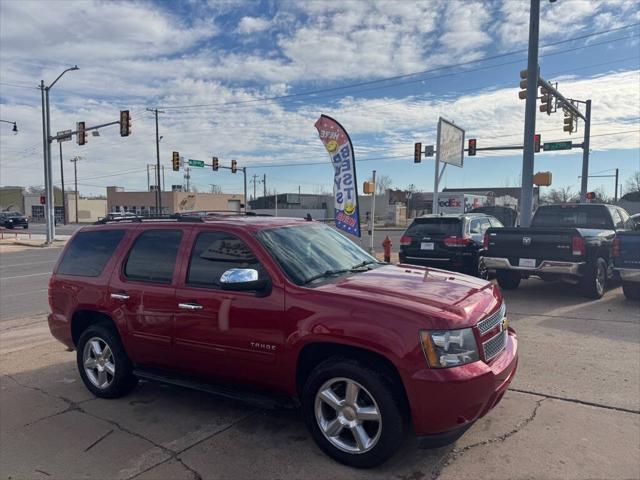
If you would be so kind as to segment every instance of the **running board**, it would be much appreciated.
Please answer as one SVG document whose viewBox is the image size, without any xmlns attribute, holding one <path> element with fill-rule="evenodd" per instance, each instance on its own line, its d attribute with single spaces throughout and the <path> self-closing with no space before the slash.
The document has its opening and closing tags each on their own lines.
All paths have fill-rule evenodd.
<svg viewBox="0 0 640 480">
<path fill-rule="evenodd" d="M 132 373 L 137 377 L 147 380 L 205 392 L 218 396 L 239 401 L 265 409 L 291 409 L 298 408 L 299 404 L 296 400 L 286 396 L 280 395 L 271 395 L 250 390 L 246 388 L 238 387 L 231 385 L 223 385 L 205 382 L 188 378 L 176 377 L 161 372 L 148 370 L 140 368 L 135 368 Z"/>
</svg>

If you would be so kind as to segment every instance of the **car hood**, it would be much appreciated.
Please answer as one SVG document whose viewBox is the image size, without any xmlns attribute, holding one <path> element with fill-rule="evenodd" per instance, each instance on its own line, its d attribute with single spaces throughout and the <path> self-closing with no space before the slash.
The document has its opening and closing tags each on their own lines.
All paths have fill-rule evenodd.
<svg viewBox="0 0 640 480">
<path fill-rule="evenodd" d="M 475 325 L 478 321 L 497 309 L 502 300 L 499 290 L 491 283 L 481 279 L 462 274 L 431 268 L 408 265 L 387 265 L 362 273 L 357 273 L 319 287 L 319 289 L 332 294 L 363 298 L 374 310 L 376 304 L 394 305 L 406 315 L 417 314 L 425 323 L 425 328 L 442 329 L 463 328 Z"/>
</svg>

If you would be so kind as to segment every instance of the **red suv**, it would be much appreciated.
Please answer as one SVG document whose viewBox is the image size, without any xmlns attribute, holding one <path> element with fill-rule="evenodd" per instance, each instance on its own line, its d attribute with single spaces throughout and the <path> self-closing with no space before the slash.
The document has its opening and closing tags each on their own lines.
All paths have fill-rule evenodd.
<svg viewBox="0 0 640 480">
<path fill-rule="evenodd" d="M 201 389 L 241 399 L 289 398 L 301 406 L 309 431 L 321 449 L 339 462 L 358 467 L 372 467 L 386 461 L 398 448 L 411 425 L 422 446 L 440 446 L 454 441 L 474 422 L 498 403 L 516 372 L 518 341 L 505 316 L 505 306 L 498 288 L 485 280 L 435 269 L 381 263 L 332 228 L 315 222 L 284 218 L 216 215 L 199 217 L 187 216 L 151 220 L 129 219 L 81 228 L 71 239 L 56 266 L 49 287 L 51 334 L 77 352 L 78 371 L 87 388 L 99 397 L 112 398 L 127 394 L 142 377 Z"/>
</svg>

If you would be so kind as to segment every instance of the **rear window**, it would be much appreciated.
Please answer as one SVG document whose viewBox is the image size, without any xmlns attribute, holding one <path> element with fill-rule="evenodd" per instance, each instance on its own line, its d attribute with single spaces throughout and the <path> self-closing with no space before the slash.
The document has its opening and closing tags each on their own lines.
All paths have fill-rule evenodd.
<svg viewBox="0 0 640 480">
<path fill-rule="evenodd" d="M 599 208 L 575 206 L 560 206 L 556 207 L 543 207 L 537 210 L 531 224 L 532 227 L 557 227 L 578 228 L 613 229 L 613 223 L 610 215 L 605 207 Z"/>
<path fill-rule="evenodd" d="M 72 243 L 66 251 L 59 267 L 57 273 L 61 274 L 92 277 L 96 277 L 100 275 L 109 259 L 124 236 L 124 230 L 99 230 L 101 231 L 83 232 L 79 232 L 73 239 Z"/>
<path fill-rule="evenodd" d="M 415 237 L 430 235 L 434 235 L 457 236 L 461 234 L 461 220 L 458 218 L 430 218 L 428 219 L 416 219 L 406 232 L 405 235 Z"/>
</svg>

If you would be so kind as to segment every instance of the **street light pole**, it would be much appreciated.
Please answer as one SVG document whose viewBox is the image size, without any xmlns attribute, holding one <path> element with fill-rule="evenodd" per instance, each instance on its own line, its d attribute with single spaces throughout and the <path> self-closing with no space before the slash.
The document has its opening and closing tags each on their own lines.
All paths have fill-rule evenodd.
<svg viewBox="0 0 640 480">
<path fill-rule="evenodd" d="M 42 93 L 43 123 L 44 150 L 43 154 L 45 166 L 45 196 L 46 244 L 52 244 L 55 237 L 55 200 L 53 186 L 51 144 L 53 140 L 50 133 L 50 110 L 49 93 L 51 89 L 63 75 L 69 71 L 80 69 L 76 66 L 64 70 L 49 86 L 45 86 L 43 80 L 41 80 L 40 88 Z"/>
<path fill-rule="evenodd" d="M 74 202 L 75 206 L 75 222 L 77 225 L 78 221 L 78 194 L 77 173 L 77 161 L 81 159 L 81 158 L 82 157 L 76 156 L 70 160 L 74 165 L 74 174 L 75 194 L 75 198 Z"/>
<path fill-rule="evenodd" d="M 538 78 L 539 74 L 538 69 L 539 18 L 540 12 L 540 0 L 530 0 L 530 9 L 529 38 L 528 53 L 527 86 L 523 148 L 523 157 L 521 185 L 520 211 L 521 225 L 527 228 L 531 221 L 533 206 L 533 182 L 534 160 L 534 144 L 536 113 Z"/>
<path fill-rule="evenodd" d="M 159 216 L 162 212 L 161 185 L 160 157 L 159 146 L 160 141 L 158 121 L 158 113 L 164 113 L 163 111 L 159 111 L 157 108 L 153 109 L 147 108 L 147 112 L 148 111 L 154 112 L 155 116 L 156 143 L 156 186 L 157 184 L 156 193 L 156 212 Z"/>
<path fill-rule="evenodd" d="M 583 155 L 581 188 L 580 195 L 580 203 L 587 203 L 587 197 L 589 170 L 590 127 L 591 123 L 591 101 L 589 98 L 586 102 L 584 125 Z"/>
</svg>

